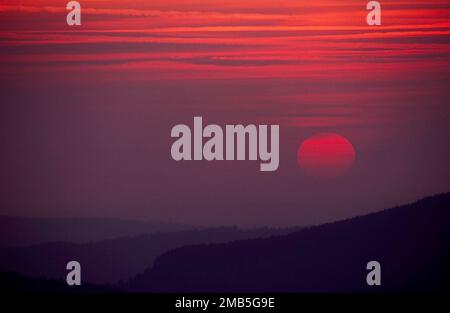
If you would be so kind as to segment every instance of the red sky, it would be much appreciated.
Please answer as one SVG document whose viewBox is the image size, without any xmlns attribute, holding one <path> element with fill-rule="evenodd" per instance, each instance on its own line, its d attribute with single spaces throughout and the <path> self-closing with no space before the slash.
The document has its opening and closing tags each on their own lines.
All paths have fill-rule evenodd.
<svg viewBox="0 0 450 313">
<path fill-rule="evenodd" d="M 448 135 L 449 105 L 450 1 L 382 1 L 382 27 L 371 27 L 366 24 L 366 1 L 356 0 L 330 1 L 236 1 L 195 0 L 135 1 L 82 1 L 82 27 L 70 27 L 65 24 L 66 12 L 64 1 L 38 1 L 0 1 L 0 68 L 2 128 L 9 135 L 3 142 L 1 169 L 5 174 L 0 185 L 4 187 L 0 213 L 22 215 L 103 215 L 156 218 L 207 224 L 302 224 L 348 216 L 412 200 L 431 193 L 447 191 L 450 186 Z M 169 158 L 170 139 L 168 129 L 178 123 L 189 123 L 194 115 L 202 115 L 209 123 L 242 122 L 281 123 L 281 169 L 272 177 L 260 177 L 254 165 L 174 165 Z M 306 138 L 318 132 L 335 132 L 343 135 L 353 143 L 357 152 L 355 167 L 347 176 L 334 183 L 311 182 L 299 170 L 295 160 L 298 146 Z M 248 207 L 242 215 L 229 209 L 239 205 Z"/>
</svg>

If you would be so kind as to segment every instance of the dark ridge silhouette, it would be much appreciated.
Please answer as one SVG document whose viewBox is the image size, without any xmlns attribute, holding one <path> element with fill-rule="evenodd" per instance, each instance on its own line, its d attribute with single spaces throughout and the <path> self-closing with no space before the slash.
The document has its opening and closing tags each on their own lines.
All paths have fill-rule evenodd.
<svg viewBox="0 0 450 313">
<path fill-rule="evenodd" d="M 266 228 L 243 230 L 233 227 L 217 228 L 179 232 L 157 233 L 131 237 L 126 237 L 86 244 L 56 243 L 49 243 L 26 247 L 0 249 L 0 270 L 20 273 L 38 278 L 51 278 L 58 279 L 66 275 L 66 263 L 73 260 L 81 263 L 83 281 L 92 283 L 101 284 L 117 283 L 121 280 L 127 280 L 151 266 L 157 256 L 172 249 L 186 245 L 204 243 L 224 242 L 242 239 L 263 237 L 295 231 L 299 228 L 287 229 L 272 229 Z"/>
<path fill-rule="evenodd" d="M 450 193 L 427 198 L 415 203 L 355 218 L 306 229 L 286 235 L 271 238 L 247 240 L 229 243 L 183 247 L 169 252 L 157 258 L 153 267 L 129 281 L 128 288 L 133 291 L 148 292 L 368 292 L 391 291 L 438 291 L 449 290 L 450 276 L 450 266 L 449 248 L 450 242 Z M 367 263 L 373 260 L 381 262 L 382 286 L 369 287 L 366 283 Z"/>
<path fill-rule="evenodd" d="M 83 284 L 80 286 L 68 286 L 64 280 L 42 279 L 37 279 L 10 272 L 0 272 L 0 293 L 3 294 L 30 293 L 109 293 L 117 293 L 122 291 L 114 286 L 103 286 L 88 284 Z"/>
<path fill-rule="evenodd" d="M 175 232 L 195 229 L 193 227 L 179 224 L 155 221 L 149 221 L 143 222 L 130 220 L 99 218 L 36 218 L 14 217 L 0 216 L 0 248 L 5 248 L 31 245 L 48 242 L 59 242 L 84 243 L 101 240 L 110 239 L 126 236 L 133 236 L 156 232 Z"/>
</svg>

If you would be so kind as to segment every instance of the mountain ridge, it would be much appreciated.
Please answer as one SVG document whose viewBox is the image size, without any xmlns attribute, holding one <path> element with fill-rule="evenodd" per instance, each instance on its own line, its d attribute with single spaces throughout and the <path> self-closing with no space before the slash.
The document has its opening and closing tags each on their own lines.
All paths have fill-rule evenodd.
<svg viewBox="0 0 450 313">
<path fill-rule="evenodd" d="M 153 267 L 149 268 L 129 282 L 128 288 L 134 291 L 145 292 L 342 292 L 357 291 L 364 292 L 376 290 L 390 291 L 403 290 L 439 289 L 446 288 L 445 282 L 450 279 L 450 272 L 445 265 L 450 259 L 450 193 L 427 197 L 412 203 L 344 220 L 306 228 L 297 232 L 270 238 L 244 240 L 236 242 L 183 247 L 172 250 L 156 258 Z M 374 259 L 381 262 L 385 283 L 370 290 L 365 281 L 367 273 L 366 264 Z"/>
<path fill-rule="evenodd" d="M 83 274 L 83 281 L 96 284 L 110 284 L 129 279 L 151 265 L 157 256 L 171 249 L 186 245 L 207 242 L 211 243 L 238 240 L 248 238 L 264 237 L 287 232 L 294 231 L 294 229 L 280 229 L 260 228 L 243 230 L 236 227 L 221 227 L 208 229 L 190 230 L 178 232 L 154 233 L 110 239 L 87 243 L 78 243 L 56 242 L 42 243 L 30 246 L 0 249 L 0 271 L 9 272 L 15 272 L 37 278 L 50 278 L 57 279 L 65 276 L 66 272 L 65 267 L 66 263 L 72 260 L 76 260 L 82 264 Z"/>
<path fill-rule="evenodd" d="M 157 232 L 174 232 L 187 230 L 200 229 L 200 227 L 191 226 L 168 222 L 158 221 L 143 221 L 112 218 L 42 218 L 11 216 L 0 216 L 0 248 L 24 247 L 42 243 L 51 242 L 87 243 L 100 240 L 109 239 L 126 236 L 134 236 L 142 234 Z"/>
</svg>

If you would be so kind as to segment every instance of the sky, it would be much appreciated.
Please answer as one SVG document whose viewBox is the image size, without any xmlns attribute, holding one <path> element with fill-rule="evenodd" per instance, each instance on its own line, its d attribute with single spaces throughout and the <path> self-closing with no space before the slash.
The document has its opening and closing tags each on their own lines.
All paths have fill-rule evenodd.
<svg viewBox="0 0 450 313">
<path fill-rule="evenodd" d="M 421 197 L 450 190 L 450 123 L 450 1 L 399 0 L 382 1 L 382 26 L 367 26 L 366 0 L 273 1 L 204 0 L 126 1 L 81 1 L 82 26 L 67 26 L 65 1 L 30 1 L 0 1 L 0 215 L 76 217 L 85 216 L 164 220 L 196 225 L 282 226 L 315 224 L 358 215 L 413 201 Z M 193 116 L 202 116 L 205 124 L 280 124 L 280 168 L 275 172 L 259 172 L 259 162 L 241 161 L 205 162 L 175 162 L 170 155 L 172 127 L 177 124 L 193 125 Z M 333 180 L 310 177 L 297 163 L 297 150 L 305 140 L 320 133 L 340 134 L 354 146 L 355 158 L 352 168 Z"/>
</svg>

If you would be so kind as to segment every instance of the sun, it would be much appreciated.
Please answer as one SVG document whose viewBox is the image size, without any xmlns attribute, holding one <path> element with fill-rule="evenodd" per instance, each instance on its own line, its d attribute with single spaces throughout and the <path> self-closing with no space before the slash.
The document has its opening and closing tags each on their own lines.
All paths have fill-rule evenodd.
<svg viewBox="0 0 450 313">
<path fill-rule="evenodd" d="M 301 144 L 297 152 L 297 160 L 300 168 L 310 176 L 320 179 L 332 179 L 344 175 L 354 164 L 356 157 L 355 149 L 348 139 L 340 135 L 333 133 L 319 133 L 308 138 Z"/>
</svg>

